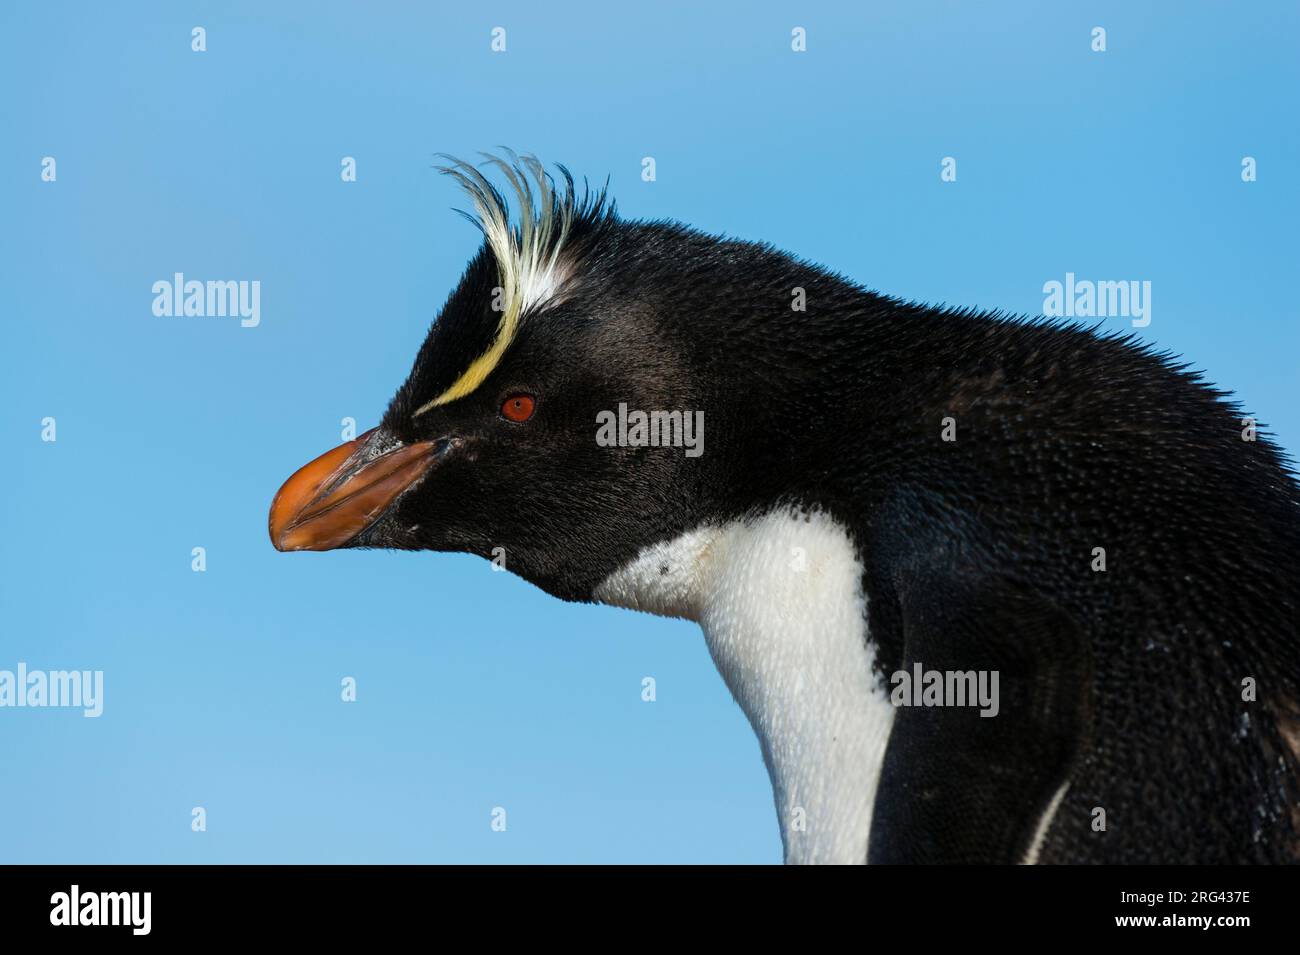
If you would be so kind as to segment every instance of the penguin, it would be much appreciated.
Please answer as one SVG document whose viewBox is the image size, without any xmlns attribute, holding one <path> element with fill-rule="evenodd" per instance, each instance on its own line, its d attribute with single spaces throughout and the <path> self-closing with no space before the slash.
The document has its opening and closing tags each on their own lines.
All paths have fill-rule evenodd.
<svg viewBox="0 0 1300 955">
<path fill-rule="evenodd" d="M 604 188 L 577 187 L 568 169 L 509 152 L 474 164 L 446 156 L 440 168 L 464 190 L 483 238 L 376 428 L 301 467 L 273 497 L 269 536 L 279 551 L 381 548 L 507 555 L 507 568 L 554 596 L 697 621 L 720 674 L 754 729 L 770 777 L 786 863 L 1271 863 L 1296 861 L 1300 849 L 1300 492 L 1294 467 L 1272 439 L 1203 374 L 1133 338 L 1070 322 L 912 303 L 880 293 L 770 245 L 705 234 L 680 223 L 623 219 Z"/>
</svg>

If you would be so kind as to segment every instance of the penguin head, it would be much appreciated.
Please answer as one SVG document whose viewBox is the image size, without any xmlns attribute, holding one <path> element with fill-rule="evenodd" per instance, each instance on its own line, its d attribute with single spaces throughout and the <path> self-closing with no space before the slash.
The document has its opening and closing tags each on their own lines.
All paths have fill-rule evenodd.
<svg viewBox="0 0 1300 955">
<path fill-rule="evenodd" d="M 601 581 L 645 547 L 699 524 L 710 468 L 710 454 L 689 455 L 685 446 L 631 447 L 600 439 L 617 433 L 619 409 L 695 413 L 703 403 L 698 369 L 664 317 L 675 296 L 658 267 L 645 268 L 640 224 L 622 222 L 602 192 L 576 196 L 572 178 L 561 166 L 562 189 L 532 156 L 490 161 L 514 189 L 519 222 L 511 223 L 504 196 L 475 167 L 454 160 L 442 170 L 456 178 L 472 200 L 485 241 L 438 316 L 378 427 L 310 462 L 287 480 L 273 501 L 269 523 L 272 542 L 280 551 L 373 548 L 467 552 L 489 558 L 562 599 L 588 600 Z"/>
</svg>

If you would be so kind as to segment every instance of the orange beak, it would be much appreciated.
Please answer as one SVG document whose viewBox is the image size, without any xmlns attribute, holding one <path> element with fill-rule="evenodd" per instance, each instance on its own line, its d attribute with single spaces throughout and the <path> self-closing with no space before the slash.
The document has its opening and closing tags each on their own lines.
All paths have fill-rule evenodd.
<svg viewBox="0 0 1300 955">
<path fill-rule="evenodd" d="M 276 493 L 269 513 L 269 530 L 272 543 L 279 551 L 328 550 L 344 545 L 376 521 L 401 494 L 418 483 L 432 464 L 434 442 L 421 442 L 373 456 L 368 451 L 373 430 L 314 459 L 291 476 Z"/>
</svg>

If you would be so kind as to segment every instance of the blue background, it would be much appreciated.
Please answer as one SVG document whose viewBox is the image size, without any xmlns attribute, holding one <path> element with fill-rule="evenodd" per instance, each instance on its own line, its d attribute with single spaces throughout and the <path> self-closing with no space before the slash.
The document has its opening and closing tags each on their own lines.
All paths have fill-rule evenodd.
<svg viewBox="0 0 1300 955">
<path fill-rule="evenodd" d="M 0 862 L 779 861 L 781 845 L 758 743 L 713 668 L 695 625 L 558 601 L 473 557 L 365 552 L 281 556 L 266 541 L 266 507 L 283 478 L 338 439 L 343 416 L 374 425 L 479 237 L 448 209 L 463 202 L 432 156 L 510 145 L 610 184 L 625 215 L 678 218 L 705 229 L 770 241 L 896 296 L 1039 313 L 1046 280 L 1150 279 L 1153 323 L 1139 333 L 1187 356 L 1256 411 L 1289 449 L 1300 446 L 1295 231 L 1300 205 L 1296 4 L 825 3 L 643 4 L 62 4 L 4 4 L 0 19 L 0 443 L 0 668 L 104 669 L 105 715 L 94 721 L 73 710 L 0 710 Z M 151 284 L 179 270 L 191 278 L 261 280 L 262 322 L 153 316 Z M 958 182 L 940 182 L 941 157 L 958 158 Z M 358 702 L 339 702 L 342 677 L 358 679 Z M 507 28 L 508 52 L 490 52 L 491 27 Z M 791 27 L 807 27 L 808 52 L 790 51 Z M 341 157 L 357 158 L 358 182 L 340 181 Z M 58 443 L 39 440 L 43 417 L 57 417 Z M 1094 25 L 1108 29 L 1108 52 L 1089 50 Z M 508 809 L 508 832 L 490 830 L 492 807 Z M 57 158 L 57 182 L 41 182 L 41 157 Z M 641 702 L 642 677 L 657 678 L 658 702 Z M 208 831 L 190 831 L 193 806 L 208 809 Z M 1258 158 L 1259 181 L 1241 182 L 1245 155 Z M 208 52 L 190 51 L 194 25 L 206 27 Z M 191 572 L 193 546 L 207 548 L 207 572 Z M 657 182 L 640 180 L 645 155 L 657 159 Z"/>
</svg>

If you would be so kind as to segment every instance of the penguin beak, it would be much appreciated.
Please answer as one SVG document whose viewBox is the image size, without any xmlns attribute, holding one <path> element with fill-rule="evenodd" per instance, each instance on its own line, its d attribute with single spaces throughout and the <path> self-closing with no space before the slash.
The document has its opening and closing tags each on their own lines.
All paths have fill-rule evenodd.
<svg viewBox="0 0 1300 955">
<path fill-rule="evenodd" d="M 271 506 L 268 525 L 272 543 L 279 551 L 326 550 L 342 547 L 381 517 L 395 500 L 422 480 L 432 463 L 435 442 L 421 442 L 410 445 L 400 444 L 378 429 L 374 429 L 318 457 L 295 472 L 277 492 Z"/>
</svg>

